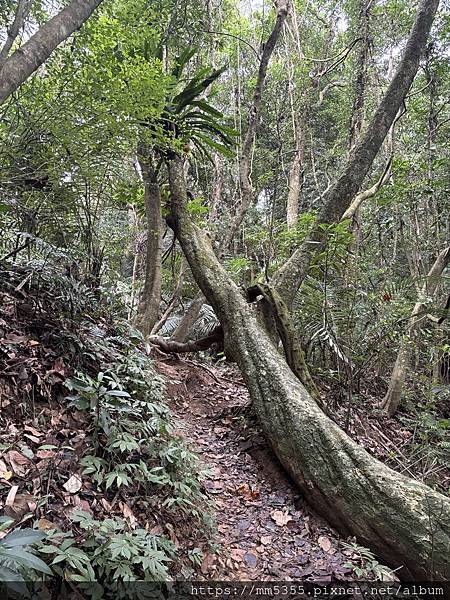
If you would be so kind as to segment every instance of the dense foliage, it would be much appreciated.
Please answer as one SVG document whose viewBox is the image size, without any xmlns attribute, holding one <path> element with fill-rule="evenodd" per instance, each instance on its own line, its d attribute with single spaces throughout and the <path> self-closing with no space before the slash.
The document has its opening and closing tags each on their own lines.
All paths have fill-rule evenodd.
<svg viewBox="0 0 450 600">
<path fill-rule="evenodd" d="M 203 300 L 171 228 L 167 160 L 176 153 L 184 157 L 189 189 L 188 211 L 195 223 L 207 232 L 216 252 L 241 289 L 269 280 L 303 242 L 316 223 L 324 198 L 366 128 L 396 69 L 419 3 L 402 0 L 312 0 L 294 0 L 269 64 L 260 107 L 254 99 L 260 61 L 277 12 L 272 2 L 173 0 L 105 0 L 81 30 L 57 48 L 46 63 L 0 106 L 0 257 L 3 305 L 0 337 L 45 335 L 48 348 L 69 358 L 54 392 L 26 373 L 17 390 L 25 419 L 36 409 L 30 399 L 56 401 L 61 411 L 80 416 L 88 437 L 72 469 L 112 500 L 116 495 L 126 506 L 130 493 L 143 498 L 139 510 L 146 515 L 161 510 L 201 523 L 205 503 L 195 456 L 182 443 L 164 399 L 164 384 L 148 355 L 148 341 L 135 327 L 145 287 L 147 238 L 160 235 L 159 255 L 154 258 L 162 283 L 157 302 L 158 321 L 148 329 L 181 342 L 206 336 L 219 324 L 211 306 Z M 448 200 L 449 16 L 441 5 L 412 87 L 365 180 L 364 189 L 376 188 L 348 219 L 321 225 L 328 243 L 316 254 L 290 314 L 313 377 L 333 418 L 361 442 L 357 424 L 362 415 L 383 427 L 380 402 L 387 391 L 399 347 L 411 348 L 400 412 L 386 429 L 404 436 L 398 448 L 371 449 L 388 464 L 448 493 L 450 460 L 448 273 L 443 267 L 431 294 L 426 275 L 450 238 Z M 73 514 L 76 535 L 67 520 L 42 539 L 36 531 L 10 532 L 0 540 L 0 579 L 15 579 L 19 590 L 28 572 L 53 573 L 79 582 L 95 582 L 117 595 L 127 579 L 161 579 L 190 572 L 185 555 L 167 536 L 142 525 L 133 529 L 130 521 L 81 510 Z M 257 121 L 249 158 L 252 199 L 228 247 L 222 243 L 239 213 L 243 195 L 241 176 L 246 133 L 256 113 Z M 32 1 L 12 49 L 18 47 L 63 4 Z M 149 228 L 148 197 L 155 185 L 160 195 L 161 232 Z M 6 0 L 0 5 L 0 24 L 5 42 L 18 3 Z M 23 325 L 30 301 L 35 321 Z M 411 314 L 420 300 L 420 311 L 411 325 Z M 221 346 L 214 354 L 216 360 L 226 360 Z M 60 452 L 61 448 L 45 447 L 39 450 Z"/>
</svg>

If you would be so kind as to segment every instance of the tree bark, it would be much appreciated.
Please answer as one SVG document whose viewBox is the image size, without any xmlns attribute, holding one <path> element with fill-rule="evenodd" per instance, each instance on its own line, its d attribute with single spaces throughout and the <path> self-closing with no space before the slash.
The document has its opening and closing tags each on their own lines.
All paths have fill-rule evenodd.
<svg viewBox="0 0 450 600">
<path fill-rule="evenodd" d="M 219 208 L 219 204 L 222 193 L 223 185 L 223 163 L 220 155 L 216 153 L 214 156 L 214 171 L 215 169 L 214 181 L 208 205 L 209 209 L 208 219 L 214 230 Z M 187 336 L 198 318 L 202 307 L 205 301 L 203 294 L 200 293 L 193 301 L 179 323 L 172 335 L 171 340 L 181 342 L 185 341 Z M 222 253 L 226 251 L 226 248 L 222 248 Z M 216 239 L 216 233 L 214 232 L 214 238 Z"/>
<path fill-rule="evenodd" d="M 299 212 L 299 199 L 302 186 L 302 173 L 304 160 L 305 142 L 305 137 L 304 128 L 297 117 L 294 121 L 295 130 L 294 134 L 296 147 L 294 156 L 289 173 L 288 186 L 287 207 L 286 212 L 288 229 L 293 229 L 297 223 Z"/>
<path fill-rule="evenodd" d="M 47 60 L 56 47 L 82 26 L 103 0 L 72 0 L 68 6 L 42 26 L 31 38 L 4 61 L 0 74 L 0 105 L 35 71 Z"/>
<path fill-rule="evenodd" d="M 172 341 L 180 342 L 184 342 L 189 332 L 195 323 L 199 315 L 205 300 L 203 294 L 200 294 L 192 301 L 183 317 L 173 333 L 171 337 Z"/>
<path fill-rule="evenodd" d="M 150 341 L 166 353 L 185 353 L 196 352 L 206 350 L 214 344 L 221 343 L 223 342 L 223 332 L 221 326 L 217 326 L 209 335 L 194 341 L 184 342 L 180 342 L 166 339 L 166 338 L 158 336 L 151 336 Z"/>
<path fill-rule="evenodd" d="M 364 113 L 365 97 L 367 78 L 367 65 L 369 53 L 369 25 L 368 0 L 359 0 L 358 5 L 358 36 L 361 40 L 357 54 L 356 75 L 354 83 L 354 93 L 353 106 L 349 132 L 349 149 L 351 150 L 356 144 L 360 137 L 364 118 Z"/>
<path fill-rule="evenodd" d="M 144 195 L 147 224 L 147 242 L 144 285 L 140 299 L 136 319 L 136 324 L 142 332 L 144 336 L 148 336 L 151 332 L 158 319 L 161 296 L 161 281 L 162 233 L 161 206 L 161 195 L 154 171 L 150 163 L 151 158 L 145 157 L 139 159 L 144 183 Z"/>
<path fill-rule="evenodd" d="M 401 106 L 417 72 L 421 55 L 425 48 L 427 40 L 440 0 L 422 0 L 417 12 L 416 18 L 399 66 L 374 115 L 367 129 L 351 152 L 345 168 L 340 176 L 323 196 L 324 205 L 318 216 L 317 223 L 300 247 L 293 254 L 274 276 L 273 283 L 289 308 L 304 279 L 313 258 L 323 247 L 326 242 L 326 232 L 321 225 L 325 223 L 330 224 L 338 222 L 359 190 Z"/>
<path fill-rule="evenodd" d="M 400 403 L 403 389 L 414 343 L 415 336 L 420 328 L 420 324 L 426 316 L 424 313 L 426 300 L 434 295 L 439 284 L 441 275 L 450 261 L 450 245 L 440 253 L 427 275 L 426 281 L 424 285 L 420 296 L 412 311 L 408 326 L 408 330 L 401 343 L 391 376 L 388 391 L 382 402 L 382 407 L 387 414 L 391 417 L 395 414 Z"/>
<path fill-rule="evenodd" d="M 369 19 L 368 0 L 358 0 L 358 36 L 361 41 L 358 48 L 356 64 L 356 75 L 354 83 L 354 93 L 353 106 L 349 130 L 349 150 L 351 151 L 360 139 L 364 120 L 366 90 L 368 75 L 367 71 L 368 67 L 369 49 Z M 362 223 L 360 207 L 363 199 L 353 209 L 351 226 L 353 235 L 353 239 L 349 247 L 349 249 L 356 259 L 358 255 L 362 236 Z M 355 200 L 350 204 L 355 205 Z"/>
<path fill-rule="evenodd" d="M 197 283 L 214 308 L 223 328 L 226 348 L 231 347 L 247 385 L 262 427 L 281 462 L 300 488 L 306 500 L 344 535 L 355 535 L 361 543 L 371 548 L 404 579 L 429 580 L 447 580 L 450 576 L 450 499 L 419 482 L 409 479 L 387 467 L 353 442 L 337 425 L 324 414 L 286 364 L 257 320 L 255 312 L 214 254 L 209 240 L 191 220 L 185 208 L 187 200 L 182 159 L 174 155 L 168 163 L 172 211 L 167 223 L 174 229 Z"/>
<path fill-rule="evenodd" d="M 364 191 L 358 192 L 342 216 L 340 220 L 352 219 L 362 204 L 366 200 L 375 196 L 381 187 L 388 182 L 391 177 L 391 168 L 393 157 L 392 154 L 389 158 L 382 175 L 374 185 Z"/>
</svg>

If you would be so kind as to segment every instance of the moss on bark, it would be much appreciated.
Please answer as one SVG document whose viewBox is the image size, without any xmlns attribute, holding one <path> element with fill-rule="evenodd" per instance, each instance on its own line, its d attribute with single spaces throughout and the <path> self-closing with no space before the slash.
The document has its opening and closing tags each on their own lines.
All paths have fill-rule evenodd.
<svg viewBox="0 0 450 600">
<path fill-rule="evenodd" d="M 251 306 L 215 256 L 208 239 L 191 221 L 185 210 L 186 194 L 182 159 L 176 156 L 168 163 L 173 212 L 170 222 L 180 242 L 198 285 L 214 308 L 224 330 L 226 345 L 230 347 L 246 382 L 264 432 L 281 462 L 297 484 L 310 505 L 345 535 L 355 535 L 360 542 L 371 548 L 404 579 L 429 580 L 450 580 L 450 499 L 423 484 L 395 472 L 369 454 L 348 437 L 336 424 L 323 413 L 274 347 L 257 318 L 255 309 Z"/>
</svg>

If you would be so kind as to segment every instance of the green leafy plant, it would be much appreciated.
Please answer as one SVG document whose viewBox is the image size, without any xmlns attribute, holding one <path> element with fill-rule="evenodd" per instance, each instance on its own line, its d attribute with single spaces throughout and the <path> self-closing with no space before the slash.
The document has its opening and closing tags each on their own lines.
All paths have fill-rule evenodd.
<svg viewBox="0 0 450 600">
<path fill-rule="evenodd" d="M 352 559 L 344 564 L 345 567 L 352 569 L 353 572 L 356 578 L 370 580 L 391 581 L 392 579 L 393 571 L 387 567 L 379 563 L 372 552 L 368 549 L 353 542 L 349 543 L 341 542 L 343 547 L 352 554 Z"/>
<path fill-rule="evenodd" d="M 140 349 L 141 336 L 130 334 L 131 340 L 118 336 L 114 336 L 114 343 L 122 345 L 123 352 L 118 355 L 113 367 L 98 374 L 96 378 L 81 373 L 66 381 L 66 386 L 77 393 L 69 398 L 75 407 L 88 413 L 96 436 L 95 452 L 91 452 L 82 457 L 80 462 L 83 474 L 90 477 L 105 490 L 127 488 L 132 488 L 146 498 L 146 502 L 160 502 L 168 509 L 180 509 L 198 517 L 205 512 L 198 508 L 205 501 L 200 489 L 200 481 L 197 460 L 180 439 L 173 436 L 174 426 L 170 413 L 162 400 L 164 386 L 161 378 L 155 374 L 150 360 Z M 108 341 L 104 340 L 102 345 L 107 345 Z"/>
<path fill-rule="evenodd" d="M 52 570 L 36 555 L 36 551 L 33 546 L 45 537 L 45 533 L 29 528 L 23 529 L 16 529 L 8 533 L 0 541 L 0 588 L 5 585 L 22 597 L 30 597 L 28 588 L 26 584 L 26 580 L 42 578 L 42 574 L 53 575 Z M 0 517 L 0 532 L 3 532 L 11 527 L 14 521 L 8 517 Z"/>
<path fill-rule="evenodd" d="M 151 126 L 156 132 L 161 129 L 163 133 L 158 149 L 163 156 L 172 146 L 175 141 L 177 148 L 188 152 L 192 149 L 196 150 L 200 156 L 210 159 L 210 150 L 216 151 L 227 157 L 233 157 L 233 138 L 239 134 L 232 128 L 224 125 L 224 115 L 214 107 L 203 97 L 206 91 L 226 70 L 226 65 L 212 72 L 207 68 L 201 68 L 183 86 L 184 74 L 187 65 L 197 51 L 194 47 L 183 51 L 177 58 L 171 73 L 173 94 L 167 103 L 158 122 Z"/>
<path fill-rule="evenodd" d="M 75 511 L 71 517 L 81 531 L 81 538 L 76 540 L 71 533 L 63 533 L 53 530 L 49 535 L 48 541 L 40 546 L 39 552 L 51 559 L 51 564 L 55 573 L 65 580 L 77 582 L 82 589 L 93 598 L 102 598 L 106 589 L 107 597 L 124 597 L 128 581 L 166 581 L 170 579 L 168 567 L 175 555 L 175 546 L 168 538 L 154 535 L 143 529 L 132 529 L 123 519 L 113 518 L 100 521 L 93 518 L 90 514 L 83 511 Z"/>
</svg>

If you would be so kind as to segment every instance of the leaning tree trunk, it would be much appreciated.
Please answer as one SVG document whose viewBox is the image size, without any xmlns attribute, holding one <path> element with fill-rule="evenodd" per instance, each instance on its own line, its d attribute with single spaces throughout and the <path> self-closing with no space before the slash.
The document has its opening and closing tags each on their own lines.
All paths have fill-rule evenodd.
<svg viewBox="0 0 450 600">
<path fill-rule="evenodd" d="M 72 0 L 65 8 L 43 25 L 39 29 L 26 43 L 21 46 L 10 56 L 3 61 L 0 73 L 0 105 L 35 71 L 47 60 L 57 46 L 83 25 L 97 7 L 101 4 L 102 0 Z"/>
<path fill-rule="evenodd" d="M 190 331 L 196 322 L 198 318 L 205 300 L 203 294 L 200 294 L 192 301 L 183 317 L 171 336 L 171 341 L 183 342 L 185 341 Z"/>
<path fill-rule="evenodd" d="M 395 414 L 401 401 L 402 393 L 410 360 L 415 338 L 424 317 L 425 304 L 427 300 L 434 295 L 440 281 L 440 277 L 450 261 L 450 245 L 440 253 L 427 275 L 426 280 L 417 303 L 415 305 L 409 321 L 407 333 L 401 343 L 391 377 L 388 390 L 382 402 L 382 407 L 387 414 L 391 417 Z"/>
<path fill-rule="evenodd" d="M 355 535 L 361 543 L 372 548 L 388 565 L 399 569 L 398 573 L 403 579 L 431 580 L 445 580 L 450 578 L 450 499 L 419 482 L 407 478 L 391 469 L 370 455 L 347 436 L 335 423 L 324 414 L 289 368 L 257 320 L 255 310 L 246 300 L 215 255 L 208 239 L 191 220 L 185 208 L 187 200 L 182 158 L 175 156 L 168 162 L 172 209 L 168 224 L 174 229 L 197 283 L 213 306 L 224 330 L 226 346 L 231 347 L 247 385 L 262 427 L 281 462 L 298 485 L 308 502 L 343 534 Z"/>
<path fill-rule="evenodd" d="M 148 336 L 151 332 L 158 319 L 161 294 L 162 225 L 161 216 L 161 198 L 160 189 L 153 171 L 147 159 L 143 157 L 140 161 L 145 188 L 144 195 L 147 224 L 147 242 L 144 284 L 139 303 L 136 319 L 136 324 L 142 332 L 144 336 Z"/>
</svg>

